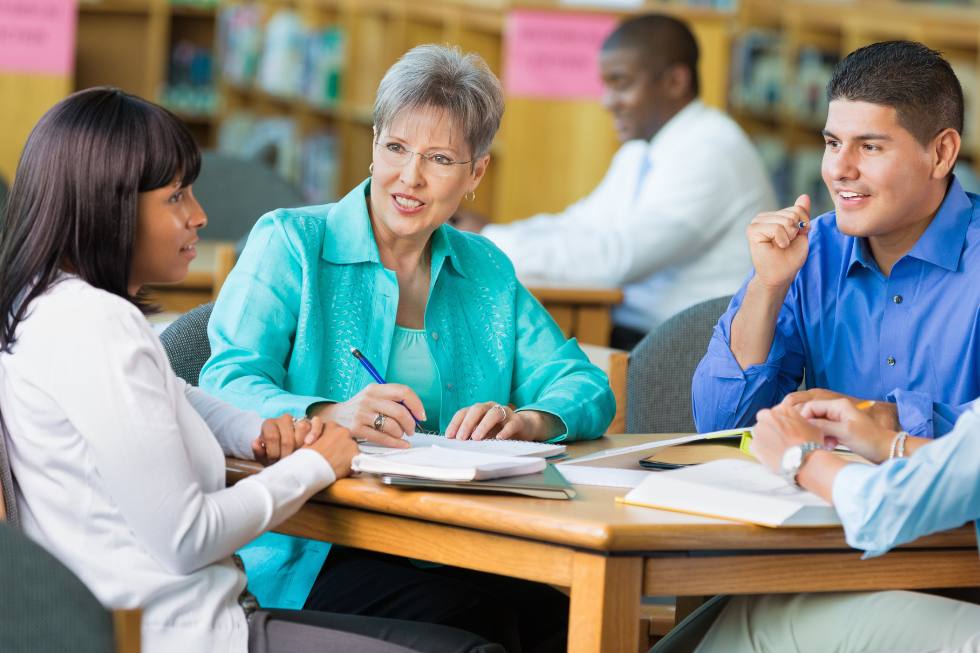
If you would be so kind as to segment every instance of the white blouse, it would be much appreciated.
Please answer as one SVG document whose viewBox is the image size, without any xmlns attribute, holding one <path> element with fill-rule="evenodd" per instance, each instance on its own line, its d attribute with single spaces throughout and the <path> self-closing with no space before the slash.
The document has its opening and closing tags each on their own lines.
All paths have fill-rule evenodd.
<svg viewBox="0 0 980 653">
<path fill-rule="evenodd" d="M 210 397 L 176 377 L 157 337 L 140 312 L 125 300 L 95 288 L 73 276 L 67 275 L 30 305 L 27 318 L 19 325 L 12 353 L 0 354 L 0 403 L 8 431 L 7 442 L 23 529 L 77 574 L 103 604 L 111 608 L 142 608 L 144 652 L 246 652 L 248 632 L 245 615 L 236 601 L 246 583 L 230 556 L 236 549 L 294 514 L 307 499 L 334 481 L 333 469 L 316 451 L 303 450 L 226 489 L 224 453 L 251 459 L 250 441 L 259 435 L 262 419 Z"/>
</svg>

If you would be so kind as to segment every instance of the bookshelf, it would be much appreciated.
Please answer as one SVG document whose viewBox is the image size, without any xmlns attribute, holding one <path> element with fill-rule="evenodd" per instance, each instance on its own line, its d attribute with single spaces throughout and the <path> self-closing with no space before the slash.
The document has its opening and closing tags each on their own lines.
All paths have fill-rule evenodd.
<svg viewBox="0 0 980 653">
<path fill-rule="evenodd" d="M 375 90 L 385 70 L 407 49 L 424 42 L 453 43 L 482 55 L 496 74 L 502 73 L 503 41 L 507 13 L 514 8 L 618 14 L 657 11 L 676 14 L 691 24 L 702 50 L 702 97 L 708 104 L 729 110 L 758 143 L 784 199 L 803 191 L 824 194 L 819 178 L 823 113 L 821 84 L 833 62 L 860 45 L 888 38 L 914 38 L 943 51 L 954 61 L 969 100 L 963 159 L 975 165 L 980 159 L 980 107 L 976 81 L 980 63 L 980 7 L 894 0 L 745 0 L 709 3 L 678 0 L 646 0 L 641 7 L 627 12 L 600 3 L 571 5 L 557 0 L 229 0 L 209 2 L 189 0 L 81 0 L 76 87 L 110 83 L 168 104 L 186 120 L 204 147 L 219 144 L 219 135 L 243 115 L 242 132 L 267 119 L 279 119 L 262 151 L 269 160 L 281 159 L 280 171 L 300 184 L 316 201 L 335 198 L 364 178 L 371 158 L 371 108 Z M 493 149 L 491 166 L 472 207 L 498 221 L 517 219 L 539 211 L 558 211 L 596 186 L 617 147 L 608 116 L 596 101 L 561 101 L 508 97 L 504 120 Z M 271 21 L 284 12 L 292 12 L 303 30 L 340 39 L 335 87 L 312 98 L 298 89 L 266 88 L 256 81 Z M 228 44 L 222 21 L 228 13 L 245 7 L 254 12 L 253 58 L 236 74 L 227 74 L 219 57 L 214 63 L 214 100 L 203 112 L 174 106 L 162 91 L 173 76 L 177 43 L 225 52 Z M 772 36 L 765 92 L 777 97 L 745 102 L 746 71 L 740 58 L 746 41 L 759 34 Z M 319 138 L 307 151 L 304 143 Z"/>
<path fill-rule="evenodd" d="M 823 209 L 830 209 L 830 199 L 819 177 L 819 160 L 823 147 L 820 131 L 825 115 L 825 104 L 817 111 L 808 111 L 793 100 L 812 95 L 812 87 L 829 79 L 830 68 L 811 75 L 804 74 L 807 57 L 812 61 L 819 52 L 830 65 L 857 48 L 878 41 L 896 39 L 918 40 L 942 52 L 951 61 L 964 89 L 966 100 L 965 126 L 961 162 L 974 172 L 980 162 L 980 120 L 977 92 L 977 75 L 980 68 L 980 7 L 891 0 L 787 0 L 777 3 L 760 0 L 742 0 L 733 18 L 736 31 L 733 61 L 738 61 L 746 39 L 761 33 L 773 35 L 774 58 L 756 68 L 763 71 L 757 80 L 772 77 L 774 90 L 770 95 L 779 95 L 768 108 L 760 111 L 749 102 L 739 103 L 739 96 L 757 97 L 759 93 L 743 93 L 739 86 L 747 77 L 744 70 L 734 70 L 730 110 L 748 132 L 760 143 L 764 156 L 768 146 L 778 143 L 784 148 L 790 176 L 777 190 L 784 202 L 791 202 L 797 194 L 808 191 L 814 194 L 815 204 Z M 780 166 L 780 158 L 775 155 L 766 160 L 772 172 Z M 778 59 L 782 68 L 775 72 L 769 64 Z"/>
<path fill-rule="evenodd" d="M 184 120 L 202 146 L 209 147 L 214 144 L 217 124 L 216 97 L 211 73 L 213 68 L 210 58 L 215 38 L 215 23 L 218 1 L 198 0 L 81 0 L 79 4 L 75 80 L 75 89 L 101 85 L 112 85 L 166 105 Z M 206 100 L 209 84 L 211 101 Z M 177 50 L 187 56 L 174 56 Z M 192 65 L 194 79 L 189 79 Z M 174 88 L 173 81 L 183 86 Z"/>
<path fill-rule="evenodd" d="M 257 119 L 286 117 L 292 121 L 297 139 L 327 131 L 333 136 L 341 165 L 324 199 L 338 196 L 366 177 L 372 151 L 371 108 L 378 83 L 389 66 L 405 51 L 421 43 L 451 43 L 480 54 L 499 77 L 503 68 L 503 35 L 508 11 L 515 8 L 614 13 L 610 8 L 583 6 L 570 7 L 555 0 L 512 2 L 505 0 L 431 0 L 424 3 L 402 0 L 268 0 L 256 3 L 226 3 L 219 15 L 219 23 L 249 24 L 231 15 L 242 6 L 270 32 L 274 21 L 286 14 L 297 16 L 308 31 L 336 28 L 343 34 L 343 53 L 338 97 L 331 103 L 312 102 L 302 88 L 282 92 L 262 82 L 261 63 L 251 80 L 238 75 L 253 54 L 246 51 L 232 52 L 231 77 L 219 74 L 223 121 L 246 111 Z M 598 183 L 618 145 L 607 114 L 596 101 L 561 101 L 508 97 L 503 122 L 491 153 L 492 161 L 471 208 L 502 221 L 520 218 L 539 211 L 562 209 Z M 672 3 L 657 3 L 657 9 L 681 15 L 690 22 L 703 47 L 702 76 L 705 101 L 723 108 L 727 91 L 730 13 Z M 273 87 L 284 76 L 273 76 Z M 301 186 L 316 184 L 308 179 Z"/>
</svg>

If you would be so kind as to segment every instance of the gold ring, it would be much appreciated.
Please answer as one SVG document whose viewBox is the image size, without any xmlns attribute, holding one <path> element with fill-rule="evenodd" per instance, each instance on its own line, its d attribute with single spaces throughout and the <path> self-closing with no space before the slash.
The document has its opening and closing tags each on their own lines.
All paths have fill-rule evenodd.
<svg viewBox="0 0 980 653">
<path fill-rule="evenodd" d="M 379 412 L 373 423 L 373 426 L 376 431 L 383 431 L 388 416 L 387 416 Z"/>
</svg>

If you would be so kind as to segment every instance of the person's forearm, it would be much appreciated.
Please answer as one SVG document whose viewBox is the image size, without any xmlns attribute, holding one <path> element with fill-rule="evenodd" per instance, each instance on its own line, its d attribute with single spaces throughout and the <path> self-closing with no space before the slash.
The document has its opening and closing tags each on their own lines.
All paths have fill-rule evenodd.
<svg viewBox="0 0 980 653">
<path fill-rule="evenodd" d="M 753 278 L 748 285 L 741 305 L 732 322 L 730 348 L 742 370 L 766 362 L 773 342 L 777 320 L 781 308 L 789 288 L 769 288 L 760 283 L 757 278 Z"/>
<path fill-rule="evenodd" d="M 523 435 L 533 440 L 540 441 L 547 440 L 562 434 L 565 430 L 562 421 L 554 415 L 542 411 L 532 410 L 521 411 L 521 415 L 528 425 Z"/>
<path fill-rule="evenodd" d="M 848 464 L 852 464 L 829 451 L 820 450 L 812 453 L 800 469 L 797 478 L 798 485 L 819 496 L 828 502 L 833 504 L 833 485 L 838 473 Z"/>
</svg>

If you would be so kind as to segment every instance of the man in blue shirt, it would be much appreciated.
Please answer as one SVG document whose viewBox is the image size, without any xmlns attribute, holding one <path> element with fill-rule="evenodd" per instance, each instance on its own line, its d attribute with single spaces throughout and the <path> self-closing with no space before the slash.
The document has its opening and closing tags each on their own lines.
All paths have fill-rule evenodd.
<svg viewBox="0 0 980 653">
<path fill-rule="evenodd" d="M 980 220 L 980 197 L 964 192 L 952 173 L 960 148 L 963 119 L 962 90 L 950 66 L 938 53 L 913 42 L 890 42 L 856 51 L 839 64 L 826 90 L 830 103 L 824 135 L 826 144 L 821 173 L 837 210 L 810 220 L 808 196 L 801 196 L 792 207 L 756 216 L 747 231 L 754 271 L 720 320 L 693 380 L 693 413 L 699 432 L 752 424 L 758 410 L 775 405 L 788 395 L 792 403 L 843 396 L 878 400 L 869 412 L 881 426 L 929 437 L 948 432 L 966 404 L 980 394 Z M 808 391 L 795 393 L 805 375 Z"/>
</svg>

